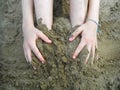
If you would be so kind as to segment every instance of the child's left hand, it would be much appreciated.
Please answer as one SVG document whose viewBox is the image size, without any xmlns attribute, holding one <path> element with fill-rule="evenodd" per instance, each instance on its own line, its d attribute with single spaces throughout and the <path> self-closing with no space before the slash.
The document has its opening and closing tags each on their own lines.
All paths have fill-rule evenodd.
<svg viewBox="0 0 120 90">
<path fill-rule="evenodd" d="M 69 39 L 69 41 L 73 41 L 78 35 L 81 35 L 82 36 L 81 41 L 75 51 L 72 57 L 73 59 L 77 59 L 76 58 L 78 55 L 86 45 L 89 52 L 85 60 L 85 64 L 86 64 L 90 56 L 90 55 L 92 51 L 92 65 L 94 60 L 95 54 L 95 50 L 97 47 L 97 25 L 95 23 L 88 20 L 89 21 L 85 21 L 87 22 L 83 24 L 74 31 Z"/>
</svg>

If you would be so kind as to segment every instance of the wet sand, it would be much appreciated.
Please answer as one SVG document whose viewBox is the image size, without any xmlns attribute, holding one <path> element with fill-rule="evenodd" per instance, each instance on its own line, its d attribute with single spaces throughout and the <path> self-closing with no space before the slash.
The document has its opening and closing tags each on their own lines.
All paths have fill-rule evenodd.
<svg viewBox="0 0 120 90">
<path fill-rule="evenodd" d="M 45 64 L 41 64 L 33 55 L 35 63 L 34 65 L 38 68 L 35 70 L 33 70 L 32 66 L 27 63 L 24 57 L 24 55 L 22 45 L 23 39 L 22 34 L 21 21 L 22 17 L 21 12 L 21 8 L 20 1 L 18 0 L 13 0 L 9 1 L 5 0 L 1 0 L 0 3 L 0 9 L 1 13 L 0 18 L 0 54 L 0 90 L 120 90 L 120 24 L 119 26 L 120 20 L 120 13 L 119 0 L 113 1 L 114 0 L 107 1 L 109 0 L 103 1 L 101 2 L 100 21 L 101 26 L 101 30 L 100 37 L 98 37 L 99 55 L 99 60 L 94 63 L 94 65 L 90 65 L 90 59 L 89 62 L 86 66 L 84 63 L 84 59 L 86 55 L 86 51 L 84 50 L 75 61 L 72 60 L 70 55 L 71 55 L 74 49 L 77 45 L 78 42 L 79 44 L 79 38 L 77 38 L 74 42 L 70 43 L 68 42 L 68 38 L 70 34 L 72 31 L 69 32 L 69 30 L 72 30 L 70 24 L 69 19 L 60 15 L 57 14 L 61 12 L 62 11 L 56 11 L 54 21 L 53 30 L 48 33 L 46 29 L 43 27 L 37 27 L 39 28 L 43 28 L 44 32 L 49 37 L 54 40 L 53 44 L 50 45 L 46 44 L 40 40 L 36 41 L 39 48 L 42 52 L 43 54 L 46 58 L 46 62 Z M 55 10 L 60 7 L 55 6 Z M 59 0 L 58 4 L 61 3 Z"/>
</svg>

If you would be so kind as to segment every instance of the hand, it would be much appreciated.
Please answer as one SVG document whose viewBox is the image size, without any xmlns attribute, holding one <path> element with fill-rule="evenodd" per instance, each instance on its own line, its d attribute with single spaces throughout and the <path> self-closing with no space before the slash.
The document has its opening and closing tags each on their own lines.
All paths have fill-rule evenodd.
<svg viewBox="0 0 120 90">
<path fill-rule="evenodd" d="M 31 50 L 33 52 L 42 63 L 46 62 L 45 61 L 43 57 L 39 51 L 36 45 L 36 39 L 40 38 L 41 39 L 48 43 L 51 43 L 51 40 L 39 30 L 37 28 L 33 27 L 30 27 L 28 26 L 26 27 L 27 26 L 23 27 L 23 33 L 24 39 L 23 46 L 25 57 L 28 63 L 29 61 L 31 63 L 32 60 L 31 55 Z"/>
<path fill-rule="evenodd" d="M 91 61 L 92 65 L 94 60 L 95 54 L 95 50 L 97 47 L 97 25 L 95 23 L 88 20 L 87 22 L 83 24 L 74 31 L 69 39 L 69 41 L 73 41 L 77 36 L 81 34 L 82 38 L 81 37 L 81 41 L 75 51 L 72 57 L 73 59 L 77 59 L 76 58 L 78 55 L 82 50 L 85 46 L 87 46 L 88 52 L 89 52 L 85 60 L 85 64 L 86 64 L 90 56 L 90 55 L 92 51 L 92 63 Z"/>
</svg>

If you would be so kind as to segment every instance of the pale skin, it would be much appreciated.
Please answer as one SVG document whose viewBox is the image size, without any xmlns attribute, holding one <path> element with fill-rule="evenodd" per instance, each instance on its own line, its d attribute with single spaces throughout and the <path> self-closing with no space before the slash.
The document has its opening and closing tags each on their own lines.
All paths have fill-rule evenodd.
<svg viewBox="0 0 120 90">
<path fill-rule="evenodd" d="M 85 17 L 84 20 L 85 21 L 80 21 L 80 24 L 78 25 L 82 24 L 81 26 L 74 31 L 69 39 L 69 41 L 73 41 L 77 36 L 82 35 L 81 41 L 73 54 L 73 59 L 77 59 L 76 58 L 81 51 L 82 51 L 85 46 L 86 45 L 89 52 L 85 60 L 85 65 L 88 61 L 89 57 L 92 51 L 92 62 L 91 62 L 93 65 L 93 61 L 95 56 L 95 49 L 98 48 L 97 45 L 97 25 L 93 22 L 86 19 L 91 19 L 97 22 L 98 24 L 99 16 L 99 6 L 100 0 L 88 0 L 89 5 L 88 10 L 88 12 L 86 18 Z M 80 20 L 78 19 L 80 18 L 76 18 L 76 20 L 74 19 L 74 22 L 72 22 L 72 26 L 74 26 L 78 24 L 77 22 L 76 24 L 77 19 Z M 71 17 L 71 22 L 73 17 L 74 18 L 75 16 L 74 14 L 74 16 L 71 14 L 70 13 Z M 77 11 L 75 9 L 72 11 L 70 12 L 74 13 Z M 75 6 L 75 5 L 71 5 L 71 8 Z M 77 4 L 76 2 L 76 7 L 80 5 L 78 5 L 77 6 L 78 2 Z M 72 3 L 74 0 L 71 0 Z M 79 0 L 75 0 L 77 1 L 79 2 Z M 81 17 L 81 16 L 77 16 L 80 17 Z M 84 17 L 84 14 L 83 16 Z"/>
<path fill-rule="evenodd" d="M 87 18 L 92 19 L 98 23 L 99 17 L 99 6 L 100 0 L 70 0 L 70 18 L 72 26 L 73 27 L 77 25 L 82 25 L 79 27 L 74 31 L 69 39 L 69 41 L 73 41 L 77 36 L 81 35 L 82 37 L 80 42 L 78 46 L 72 56 L 73 59 L 77 59 L 76 58 L 83 49 L 84 45 L 85 47 L 86 45 L 89 52 L 86 58 L 85 62 L 86 64 L 88 60 L 91 53 L 92 53 L 92 64 L 94 59 L 95 54 L 95 50 L 97 47 L 97 25 L 93 22 L 89 20 L 87 20 Z M 33 15 L 33 4 L 35 7 L 36 16 L 37 20 L 42 17 L 42 23 L 46 24 L 46 25 L 50 31 L 51 28 L 53 23 L 53 0 L 22 0 L 23 21 L 23 33 L 24 39 L 23 46 L 26 60 L 31 63 L 32 59 L 31 57 L 31 53 L 32 51 L 43 64 L 45 61 L 44 57 L 41 54 L 36 45 L 36 39 L 38 39 L 39 38 L 48 43 L 52 43 L 52 41 L 44 34 L 34 26 Z M 87 8 L 86 6 L 88 1 L 89 7 Z"/>
<path fill-rule="evenodd" d="M 31 63 L 32 59 L 31 57 L 31 53 L 32 51 L 43 64 L 45 61 L 43 57 L 38 49 L 36 45 L 36 39 L 37 39 L 39 38 L 48 43 L 49 43 L 53 42 L 44 34 L 34 26 L 33 17 L 33 2 L 34 4 L 33 0 L 22 0 L 22 4 L 23 18 L 23 26 L 22 24 L 23 32 L 24 39 L 23 46 L 24 52 L 26 60 Z M 45 21 L 44 19 L 45 23 L 49 29 L 49 25 L 51 29 L 51 26 L 47 22 L 45 18 Z M 43 12 L 45 7 L 42 7 L 41 12 Z M 40 17 L 44 18 L 44 16 L 46 15 Z M 49 17 L 45 17 L 46 18 L 49 19 Z M 48 9 L 48 10 L 52 12 L 52 11 Z M 48 13 L 49 14 L 45 16 L 47 16 L 50 14 Z M 49 1 L 51 0 L 47 0 Z"/>
</svg>

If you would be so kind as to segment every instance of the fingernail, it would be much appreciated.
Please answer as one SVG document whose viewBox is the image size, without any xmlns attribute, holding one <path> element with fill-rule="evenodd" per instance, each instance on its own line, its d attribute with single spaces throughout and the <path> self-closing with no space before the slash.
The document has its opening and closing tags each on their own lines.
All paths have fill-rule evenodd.
<svg viewBox="0 0 120 90">
<path fill-rule="evenodd" d="M 47 42 L 52 43 L 52 41 L 50 40 Z"/>
<path fill-rule="evenodd" d="M 73 39 L 73 35 L 71 35 L 69 39 L 69 41 L 72 41 Z"/>
<path fill-rule="evenodd" d="M 36 67 L 34 66 L 32 66 L 35 71 L 36 69 Z"/>
<path fill-rule="evenodd" d="M 42 60 L 42 64 L 46 63 L 44 62 L 46 61 Z"/>
<path fill-rule="evenodd" d="M 72 41 L 74 39 L 70 37 L 69 40 L 70 41 Z"/>
<path fill-rule="evenodd" d="M 69 37 L 69 41 L 72 41 L 71 37 L 70 39 Z"/>
<path fill-rule="evenodd" d="M 73 59 L 77 58 L 75 57 L 77 56 L 73 56 Z"/>
</svg>

